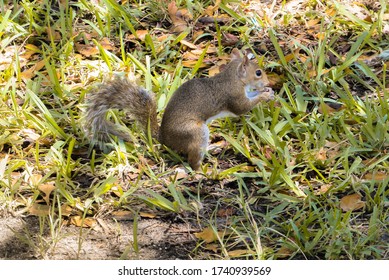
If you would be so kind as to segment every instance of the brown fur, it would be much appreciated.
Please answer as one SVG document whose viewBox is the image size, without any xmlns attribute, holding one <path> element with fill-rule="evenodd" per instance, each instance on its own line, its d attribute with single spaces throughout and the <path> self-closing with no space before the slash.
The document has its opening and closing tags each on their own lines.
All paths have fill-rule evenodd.
<svg viewBox="0 0 389 280">
<path fill-rule="evenodd" d="M 86 101 L 88 105 L 85 116 L 85 126 L 93 138 L 105 141 L 109 133 L 129 141 L 129 137 L 104 118 L 108 109 L 122 109 L 128 112 L 145 128 L 150 124 L 152 135 L 158 139 L 161 143 L 177 151 L 187 155 L 190 166 L 195 170 L 199 169 L 208 144 L 209 132 L 207 123 L 217 116 L 226 115 L 238 116 L 248 112 L 261 101 L 273 98 L 272 91 L 267 88 L 268 80 L 265 73 L 259 69 L 255 60 L 250 60 L 248 55 L 241 56 L 240 52 L 234 48 L 231 56 L 232 60 L 221 73 L 211 78 L 192 79 L 180 86 L 170 99 L 165 110 L 160 129 L 157 122 L 156 104 L 154 95 L 124 79 L 116 79 L 103 87 Z M 252 89 L 250 99 L 246 95 L 246 89 Z"/>
</svg>

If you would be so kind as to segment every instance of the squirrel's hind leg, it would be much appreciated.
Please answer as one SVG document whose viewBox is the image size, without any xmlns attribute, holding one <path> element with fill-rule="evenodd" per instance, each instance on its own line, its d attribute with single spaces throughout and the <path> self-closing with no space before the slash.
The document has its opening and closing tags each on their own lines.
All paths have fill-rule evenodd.
<svg viewBox="0 0 389 280">
<path fill-rule="evenodd" d="M 208 145 L 209 137 L 209 130 L 206 124 L 205 123 L 201 124 L 197 124 L 195 127 L 197 128 L 192 128 L 191 133 L 191 137 L 188 138 L 192 141 L 188 142 L 187 152 L 188 158 L 188 162 L 193 170 L 199 170 L 205 154 Z"/>
</svg>

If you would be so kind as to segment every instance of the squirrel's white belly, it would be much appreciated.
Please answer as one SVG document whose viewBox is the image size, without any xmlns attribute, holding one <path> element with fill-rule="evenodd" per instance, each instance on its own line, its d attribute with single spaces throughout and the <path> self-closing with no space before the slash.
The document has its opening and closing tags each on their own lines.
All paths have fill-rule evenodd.
<svg viewBox="0 0 389 280">
<path fill-rule="evenodd" d="M 221 111 L 221 112 L 211 117 L 206 120 L 206 124 L 208 124 L 212 122 L 214 120 L 219 118 L 230 117 L 236 117 L 238 116 L 232 113 L 233 112 L 225 111 Z"/>
</svg>

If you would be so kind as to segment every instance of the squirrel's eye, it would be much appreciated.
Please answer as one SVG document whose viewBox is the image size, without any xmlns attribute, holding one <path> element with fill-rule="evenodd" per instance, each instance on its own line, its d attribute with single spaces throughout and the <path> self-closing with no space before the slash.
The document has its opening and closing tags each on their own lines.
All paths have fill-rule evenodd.
<svg viewBox="0 0 389 280">
<path fill-rule="evenodd" d="M 261 77 L 262 73 L 262 71 L 260 70 L 256 70 L 256 72 L 255 73 L 257 77 Z"/>
</svg>

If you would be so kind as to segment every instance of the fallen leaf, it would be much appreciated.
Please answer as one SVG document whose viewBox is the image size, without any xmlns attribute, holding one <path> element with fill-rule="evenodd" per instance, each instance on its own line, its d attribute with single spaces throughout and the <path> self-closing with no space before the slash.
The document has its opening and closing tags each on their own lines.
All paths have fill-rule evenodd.
<svg viewBox="0 0 389 280">
<path fill-rule="evenodd" d="M 210 5 L 205 9 L 204 13 L 209 16 L 213 16 L 215 12 L 216 11 L 218 10 L 221 2 L 221 0 L 216 0 L 214 4 L 215 5 Z"/>
<path fill-rule="evenodd" d="M 337 11 L 335 8 L 328 8 L 330 9 L 326 9 L 325 14 L 326 12 L 327 16 L 332 17 L 336 15 Z"/>
<path fill-rule="evenodd" d="M 31 44 L 26 44 L 25 47 L 25 49 L 30 51 L 34 53 L 39 53 L 41 51 L 40 48 L 35 45 Z"/>
<path fill-rule="evenodd" d="M 294 251 L 285 246 L 282 246 L 276 253 L 276 255 L 282 258 L 285 258 L 291 256 L 294 252 Z"/>
<path fill-rule="evenodd" d="M 112 217 L 113 218 L 119 221 L 134 220 L 134 216 L 133 212 L 125 210 L 123 211 L 115 211 L 111 213 Z"/>
<path fill-rule="evenodd" d="M 366 173 L 362 178 L 366 180 L 371 180 L 382 181 L 388 178 L 389 176 L 389 174 L 385 172 L 376 172 L 372 173 Z"/>
<path fill-rule="evenodd" d="M 51 192 L 56 188 L 54 182 L 47 182 L 49 183 L 42 184 L 38 186 L 38 189 L 44 193 L 45 195 L 44 194 L 43 198 L 48 205 L 49 205 L 49 201 Z"/>
<path fill-rule="evenodd" d="M 221 72 L 220 67 L 219 65 L 216 65 L 212 66 L 212 67 L 208 69 L 208 76 L 211 77 L 212 77 L 220 73 Z"/>
<path fill-rule="evenodd" d="M 345 108 L 344 107 L 344 106 L 340 104 L 336 103 L 331 103 L 331 105 L 327 103 L 321 103 L 319 106 L 318 111 L 323 114 L 330 114 L 330 115 L 334 113 L 334 112 L 338 112 Z"/>
<path fill-rule="evenodd" d="M 193 49 L 197 49 L 197 46 L 192 43 L 189 43 L 191 42 L 185 40 L 181 40 L 180 43 L 181 44 L 188 47 L 188 48 Z"/>
<path fill-rule="evenodd" d="M 202 232 L 194 233 L 195 237 L 199 239 L 203 240 L 207 243 L 210 243 L 214 241 L 218 240 L 218 237 L 222 237 L 224 233 L 220 232 L 215 233 L 213 229 L 209 227 L 206 227 Z"/>
<path fill-rule="evenodd" d="M 125 39 L 129 40 L 140 39 L 138 40 L 144 41 L 147 34 L 149 34 L 149 31 L 147 30 L 136 30 L 136 34 L 131 34 Z"/>
<path fill-rule="evenodd" d="M 365 206 L 365 202 L 361 200 L 361 195 L 357 194 L 352 194 L 350 195 L 344 196 L 340 201 L 340 207 L 343 211 L 347 212 L 348 211 L 352 211 L 357 210 L 364 207 Z"/>
<path fill-rule="evenodd" d="M 380 159 L 378 158 L 368 158 L 370 159 L 366 159 L 361 162 L 366 166 L 369 166 L 374 163 L 378 161 Z"/>
<path fill-rule="evenodd" d="M 38 216 L 44 216 L 49 215 L 50 211 L 50 207 L 51 206 L 42 204 L 35 203 L 29 208 L 29 212 L 31 215 Z"/>
<path fill-rule="evenodd" d="M 72 207 L 68 206 L 70 205 L 64 204 L 61 207 L 61 215 L 64 216 L 69 217 L 73 211 Z"/>
<path fill-rule="evenodd" d="M 33 143 L 37 140 L 39 139 L 40 135 L 38 134 L 32 129 L 24 128 L 26 129 L 22 129 L 19 133 L 21 137 L 22 136 L 25 140 L 26 141 Z"/>
<path fill-rule="evenodd" d="M 237 36 L 233 34 L 227 33 L 223 33 L 222 40 L 222 45 L 225 46 L 233 46 L 237 44 L 240 40 L 241 39 Z"/>
<path fill-rule="evenodd" d="M 175 1 L 173 1 L 169 3 L 168 8 L 168 13 L 172 22 L 173 26 L 172 25 L 171 31 L 175 33 L 179 33 L 185 31 L 188 27 L 188 25 L 184 18 L 190 18 L 190 16 L 187 10 L 183 9 L 179 10 L 177 6 Z"/>
<path fill-rule="evenodd" d="M 330 184 L 324 184 L 322 185 L 321 185 L 319 190 L 315 191 L 315 195 L 320 195 L 325 193 L 333 186 Z"/>
<path fill-rule="evenodd" d="M 185 67 L 192 68 L 196 65 L 198 61 L 196 60 L 185 60 L 187 61 L 183 61 L 182 64 Z M 203 61 L 199 67 L 200 68 L 204 68 L 208 65 L 205 63 Z"/>
<path fill-rule="evenodd" d="M 328 158 L 327 157 L 326 149 L 323 147 L 322 146 L 316 154 L 316 159 L 320 161 L 324 161 Z"/>
<path fill-rule="evenodd" d="M 32 67 L 27 70 L 26 70 L 21 73 L 21 77 L 28 80 L 34 77 L 38 71 L 42 69 L 45 65 L 45 61 L 43 60 L 42 60 L 33 65 Z"/>
<path fill-rule="evenodd" d="M 319 19 L 312 19 L 308 21 L 307 20 L 306 25 L 308 28 L 319 27 L 318 24 L 318 22 L 319 24 L 321 20 Z"/>
<path fill-rule="evenodd" d="M 38 186 L 42 178 L 42 175 L 40 174 L 32 174 L 29 179 L 29 183 L 33 186 Z"/>
<path fill-rule="evenodd" d="M 105 37 L 101 40 L 100 45 L 101 45 L 103 49 L 108 50 L 110 51 L 115 49 L 115 47 L 113 43 L 111 42 L 110 41 L 108 38 Z"/>
<path fill-rule="evenodd" d="M 139 214 L 141 217 L 148 218 L 152 219 L 156 217 L 157 215 L 153 213 L 145 212 L 140 212 Z"/>
<path fill-rule="evenodd" d="M 219 217 L 229 217 L 231 216 L 236 212 L 234 208 L 230 207 L 227 208 L 218 210 L 217 215 Z"/>
<path fill-rule="evenodd" d="M 320 40 L 324 40 L 325 38 L 325 34 L 327 33 L 323 32 L 320 32 L 316 34 L 316 38 Z"/>
<path fill-rule="evenodd" d="M 210 154 L 215 155 L 220 154 L 223 150 L 229 146 L 229 144 L 228 142 L 224 140 L 219 140 L 221 141 L 211 143 L 207 148 L 207 150 Z"/>
<path fill-rule="evenodd" d="M 174 170 L 175 171 L 172 179 L 173 181 L 173 179 L 178 180 L 185 178 L 189 177 L 188 176 L 188 174 L 184 168 L 181 168 L 179 167 Z"/>
<path fill-rule="evenodd" d="M 72 216 L 71 219 L 71 224 L 72 224 L 78 227 L 90 228 L 94 227 L 97 223 L 96 219 L 92 218 L 84 218 L 84 219 L 80 216 Z"/>
<path fill-rule="evenodd" d="M 267 75 L 269 82 L 269 87 L 276 90 L 278 89 L 278 90 L 282 88 L 284 83 L 285 77 L 284 75 L 279 75 L 275 73 L 267 73 Z"/>
<path fill-rule="evenodd" d="M 264 155 L 266 159 L 271 160 L 273 157 L 274 149 L 271 147 L 267 145 L 262 147 L 261 146 L 261 151 L 263 155 Z"/>
<path fill-rule="evenodd" d="M 239 249 L 241 250 L 237 250 L 229 251 L 228 254 L 230 257 L 239 257 L 244 256 L 251 255 L 255 254 L 255 252 L 251 250 L 243 249 Z"/>
<path fill-rule="evenodd" d="M 212 252 L 217 253 L 218 247 L 220 247 L 216 244 L 206 244 L 205 249 L 210 251 L 214 251 Z"/>
<path fill-rule="evenodd" d="M 89 57 L 98 54 L 99 52 L 98 48 L 96 46 L 81 44 L 80 43 L 76 43 L 75 46 L 76 50 L 80 53 L 86 57 Z"/>
</svg>

